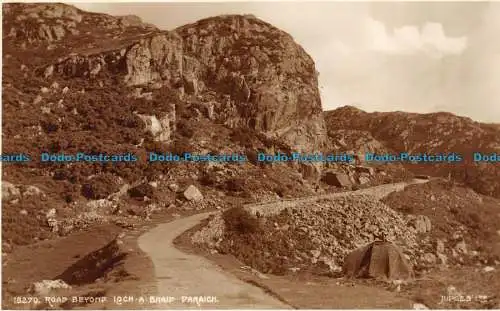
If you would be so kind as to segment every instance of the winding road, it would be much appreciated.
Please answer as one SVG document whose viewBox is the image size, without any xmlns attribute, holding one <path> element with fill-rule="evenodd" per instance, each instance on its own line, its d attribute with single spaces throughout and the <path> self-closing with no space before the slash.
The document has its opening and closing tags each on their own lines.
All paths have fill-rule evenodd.
<svg viewBox="0 0 500 311">
<path fill-rule="evenodd" d="M 192 308 L 219 309 L 290 309 L 289 306 L 268 295 L 261 289 L 240 280 L 204 258 L 194 255 L 183 253 L 174 246 L 173 242 L 175 238 L 194 226 L 204 219 L 208 217 L 210 213 L 202 213 L 159 225 L 141 236 L 139 240 L 139 247 L 150 256 L 153 262 L 157 281 L 157 296 L 169 296 L 174 297 L 176 301 L 155 304 L 148 306 L 163 309 L 188 309 Z M 216 297 L 217 301 L 203 303 L 199 305 L 189 300 L 189 296 L 207 296 Z M 181 300 L 184 295 L 184 302 Z"/>
<path fill-rule="evenodd" d="M 201 213 L 159 225 L 142 235 L 138 240 L 139 246 L 153 261 L 157 283 L 157 297 L 172 297 L 176 300 L 168 302 L 164 301 L 149 306 L 161 309 L 188 309 L 192 308 L 225 309 L 290 309 L 291 307 L 265 293 L 262 289 L 251 285 L 224 271 L 219 267 L 205 258 L 180 251 L 174 246 L 173 241 L 184 232 L 198 224 L 202 220 L 208 217 L 210 213 Z M 383 185 L 357 191 L 353 191 L 295 199 L 248 206 L 253 212 L 264 209 L 276 212 L 291 204 L 303 203 L 326 198 L 357 195 L 372 195 L 380 199 L 392 192 L 402 190 L 408 185 L 418 183 L 424 183 L 429 180 L 414 180 L 409 182 Z M 188 296 L 216 297 L 216 300 L 210 299 L 199 304 Z"/>
</svg>

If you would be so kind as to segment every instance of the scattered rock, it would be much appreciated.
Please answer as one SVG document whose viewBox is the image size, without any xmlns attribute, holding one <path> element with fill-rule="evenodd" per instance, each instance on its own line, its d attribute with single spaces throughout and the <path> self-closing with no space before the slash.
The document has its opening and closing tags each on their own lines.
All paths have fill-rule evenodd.
<svg viewBox="0 0 500 311">
<path fill-rule="evenodd" d="M 194 244 L 198 244 L 205 245 L 212 249 L 217 248 L 223 237 L 225 226 L 224 220 L 222 218 L 220 213 L 217 214 L 209 220 L 208 224 L 201 229 L 202 230 L 197 231 L 192 235 L 191 240 Z"/>
<path fill-rule="evenodd" d="M 190 185 L 184 192 L 183 194 L 185 199 L 186 199 L 189 201 L 199 201 L 203 200 L 203 196 L 199 189 L 193 185 Z"/>
<path fill-rule="evenodd" d="M 98 200 L 93 200 L 87 203 L 87 207 L 88 207 L 91 209 L 96 210 L 112 208 L 115 204 L 114 202 L 107 199 L 100 199 Z"/>
<path fill-rule="evenodd" d="M 370 181 L 370 179 L 369 178 L 364 176 L 360 176 L 359 178 L 358 176 L 358 183 L 362 185 L 365 184 L 369 183 Z"/>
<path fill-rule="evenodd" d="M 414 221 L 414 226 L 418 233 L 427 233 L 431 231 L 431 221 L 429 217 L 422 215 L 418 215 Z"/>
<path fill-rule="evenodd" d="M 438 239 L 436 242 L 436 253 L 445 253 L 445 243 L 442 239 Z"/>
<path fill-rule="evenodd" d="M 461 294 L 462 293 L 458 291 L 455 286 L 449 285 L 446 290 L 447 295 L 450 296 L 460 296 Z"/>
<path fill-rule="evenodd" d="M 412 307 L 415 310 L 427 310 L 429 309 L 426 305 L 419 303 L 414 303 Z"/>
<path fill-rule="evenodd" d="M 167 115 L 159 120 L 155 115 L 147 115 L 137 114 L 142 121 L 144 122 L 145 126 L 145 131 L 149 131 L 153 136 L 156 141 L 162 142 L 166 142 L 170 141 L 171 136 L 172 132 L 171 125 L 172 121 L 175 120 L 174 115 L 167 114 Z"/>
<path fill-rule="evenodd" d="M 356 166 L 355 169 L 357 172 L 362 173 L 369 174 L 367 175 L 372 176 L 376 173 L 375 172 L 374 168 L 365 166 Z"/>
<path fill-rule="evenodd" d="M 31 185 L 26 188 L 27 189 L 23 192 L 23 196 L 33 196 L 44 195 L 44 192 L 37 187 L 32 185 Z"/>
<path fill-rule="evenodd" d="M 483 268 L 483 272 L 487 273 L 490 272 L 495 271 L 495 268 L 490 266 L 487 266 Z"/>
<path fill-rule="evenodd" d="M 46 220 L 49 227 L 51 228 L 52 232 L 58 232 L 59 230 L 59 224 L 57 220 L 56 219 L 56 210 L 55 208 L 51 208 L 46 214 Z"/>
<path fill-rule="evenodd" d="M 463 254 L 467 254 L 467 246 L 464 240 L 463 240 L 459 242 L 455 245 L 455 250 L 459 253 Z"/>
<path fill-rule="evenodd" d="M 54 69 L 54 65 L 51 65 L 47 67 L 44 72 L 44 77 L 47 78 L 48 78 L 53 75 Z"/>
<path fill-rule="evenodd" d="M 70 289 L 71 287 L 63 281 L 61 280 L 44 280 L 40 282 L 33 283 L 28 292 L 39 296 L 47 296 L 49 295 L 51 291 L 59 289 Z"/>
<path fill-rule="evenodd" d="M 178 185 L 173 183 L 174 184 L 169 184 L 168 187 L 171 191 L 176 192 L 180 191 L 179 190 L 179 186 Z"/>
<path fill-rule="evenodd" d="M 315 258 L 319 258 L 320 254 L 321 256 L 321 251 L 319 250 L 311 250 L 310 252 L 314 259 Z"/>
</svg>

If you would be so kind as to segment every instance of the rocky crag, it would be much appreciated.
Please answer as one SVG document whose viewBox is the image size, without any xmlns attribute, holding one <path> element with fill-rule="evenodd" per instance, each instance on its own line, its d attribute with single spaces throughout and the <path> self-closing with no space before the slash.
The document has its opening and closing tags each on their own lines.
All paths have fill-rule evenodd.
<svg viewBox="0 0 500 311">
<path fill-rule="evenodd" d="M 435 176 L 448 177 L 462 183 L 483 194 L 487 195 L 500 196 L 500 185 L 498 178 L 500 170 L 498 163 L 473 162 L 473 152 L 480 152 L 484 154 L 500 153 L 500 127 L 496 124 L 486 124 L 474 121 L 469 118 L 456 116 L 445 112 L 425 114 L 398 112 L 380 112 L 368 113 L 351 106 L 346 106 L 334 110 L 325 112 L 325 117 L 329 139 L 333 145 L 348 152 L 358 153 L 373 152 L 378 154 L 407 152 L 413 154 L 429 154 L 450 153 L 454 152 L 463 155 L 464 159 L 461 163 L 442 164 L 428 163 L 407 164 L 406 168 L 418 174 L 426 174 Z"/>
</svg>

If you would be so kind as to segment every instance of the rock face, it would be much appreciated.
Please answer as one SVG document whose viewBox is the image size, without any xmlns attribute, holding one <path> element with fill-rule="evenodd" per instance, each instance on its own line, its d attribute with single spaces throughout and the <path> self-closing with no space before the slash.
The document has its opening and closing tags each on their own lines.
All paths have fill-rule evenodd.
<svg viewBox="0 0 500 311">
<path fill-rule="evenodd" d="M 73 55 L 57 64 L 55 72 L 71 76 L 95 76 L 106 70 L 123 73 L 123 81 L 129 85 L 163 84 L 178 90 L 187 96 L 197 96 L 203 98 L 210 92 L 217 94 L 209 113 L 214 119 L 231 127 L 243 126 L 263 133 L 272 138 L 278 138 L 296 151 L 317 150 L 325 145 L 326 129 L 322 114 L 316 74 L 313 60 L 289 35 L 262 21 L 250 16 L 231 15 L 205 19 L 193 24 L 181 27 L 172 32 L 164 32 L 139 40 L 125 48 L 85 56 Z"/>
</svg>

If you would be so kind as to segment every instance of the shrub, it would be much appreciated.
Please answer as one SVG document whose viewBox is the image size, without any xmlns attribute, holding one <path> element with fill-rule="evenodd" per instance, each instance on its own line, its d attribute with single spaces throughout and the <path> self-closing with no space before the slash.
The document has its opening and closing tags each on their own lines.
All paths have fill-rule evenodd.
<svg viewBox="0 0 500 311">
<path fill-rule="evenodd" d="M 193 147 L 187 138 L 183 138 L 176 141 L 172 144 L 171 151 L 173 154 L 182 155 L 185 153 L 189 153 L 193 152 Z"/>
<path fill-rule="evenodd" d="M 194 129 L 194 125 L 188 121 L 181 119 L 177 124 L 176 130 L 182 137 L 191 138 L 193 137 L 195 133 Z"/>
<path fill-rule="evenodd" d="M 257 232 L 261 230 L 258 219 L 252 215 L 246 210 L 242 207 L 235 207 L 227 210 L 223 213 L 223 218 L 225 222 L 226 228 L 227 231 L 240 234 L 249 234 Z"/>
<path fill-rule="evenodd" d="M 141 198 L 141 199 L 145 196 L 152 198 L 154 193 L 154 188 L 150 185 L 146 183 L 144 183 L 139 185 L 128 190 L 128 194 L 132 197 L 137 198 Z"/>
</svg>

